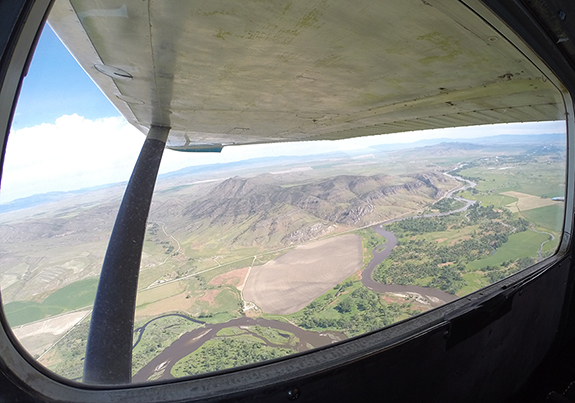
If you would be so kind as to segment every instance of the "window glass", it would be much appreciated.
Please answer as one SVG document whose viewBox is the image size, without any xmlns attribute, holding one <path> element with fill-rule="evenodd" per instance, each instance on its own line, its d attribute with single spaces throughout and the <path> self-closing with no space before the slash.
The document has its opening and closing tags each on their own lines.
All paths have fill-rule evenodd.
<svg viewBox="0 0 575 403">
<path fill-rule="evenodd" d="M 335 141 L 230 147 L 217 154 L 187 155 L 166 149 L 148 222 L 140 273 L 133 340 L 133 381 L 140 382 L 199 374 L 286 356 L 357 336 L 428 311 L 505 278 L 555 254 L 561 239 L 564 214 L 566 154 L 565 121 L 551 121 L 484 125 L 393 134 Z M 0 196 L 0 283 L 4 311 L 17 338 L 34 358 L 47 368 L 67 378 L 80 381 L 91 312 L 103 258 L 122 194 L 144 138 L 114 110 L 71 58 L 65 60 L 54 34 L 47 26 L 24 86 L 8 143 Z M 58 58 L 58 68 L 45 67 Z"/>
</svg>

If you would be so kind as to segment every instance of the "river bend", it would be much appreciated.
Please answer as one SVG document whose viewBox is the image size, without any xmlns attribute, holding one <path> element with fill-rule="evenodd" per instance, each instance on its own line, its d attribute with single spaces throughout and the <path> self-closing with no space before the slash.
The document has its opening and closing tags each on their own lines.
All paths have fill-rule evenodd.
<svg viewBox="0 0 575 403">
<path fill-rule="evenodd" d="M 134 346 L 139 343 L 147 325 L 153 321 L 165 316 L 180 316 L 205 326 L 186 333 L 179 338 L 142 368 L 133 377 L 133 382 L 144 382 L 154 375 L 156 379 L 172 379 L 171 370 L 178 361 L 195 351 L 208 341 L 215 337 L 220 330 L 229 327 L 244 327 L 260 325 L 293 334 L 300 339 L 296 347 L 297 352 L 308 350 L 310 345 L 315 348 L 348 338 L 344 333 L 330 330 L 321 333 L 305 330 L 292 324 L 274 320 L 244 317 L 230 320 L 224 323 L 210 324 L 179 314 L 167 314 L 153 319 L 137 330 L 139 336 Z M 414 293 L 427 296 L 432 306 L 438 306 L 456 299 L 456 296 L 440 290 L 426 287 L 410 285 L 383 284 L 372 280 L 373 270 L 390 255 L 393 249 L 397 244 L 397 237 L 391 232 L 384 229 L 383 225 L 388 224 L 410 218 L 423 218 L 449 215 L 467 210 L 475 201 L 452 195 L 458 191 L 473 187 L 475 183 L 457 176 L 453 176 L 446 172 L 445 175 L 462 182 L 468 182 L 463 187 L 455 189 L 446 194 L 444 198 L 450 198 L 467 203 L 463 208 L 443 213 L 434 213 L 411 217 L 392 220 L 373 226 L 374 231 L 387 239 L 385 246 L 372 249 L 373 257 L 362 273 L 362 282 L 368 289 L 380 293 Z M 290 345 L 274 344 L 252 332 L 247 328 L 243 330 L 260 339 L 268 346 L 294 348 Z"/>
</svg>

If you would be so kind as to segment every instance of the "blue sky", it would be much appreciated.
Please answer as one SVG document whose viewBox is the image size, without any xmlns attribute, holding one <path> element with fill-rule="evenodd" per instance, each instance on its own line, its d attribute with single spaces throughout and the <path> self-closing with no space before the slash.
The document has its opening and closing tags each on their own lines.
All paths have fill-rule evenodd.
<svg viewBox="0 0 575 403">
<path fill-rule="evenodd" d="M 17 109 L 12 126 L 13 130 L 30 127 L 44 123 L 54 123 L 56 119 L 64 115 L 71 115 L 75 113 L 88 119 L 94 119 L 106 117 L 120 116 L 120 114 L 76 62 L 48 25 L 46 25 L 42 34 L 29 70 L 29 74 L 25 79 L 19 99 Z"/>
<path fill-rule="evenodd" d="M 40 40 L 20 95 L 8 143 L 0 193 L 0 202 L 7 202 L 14 199 L 51 191 L 64 191 L 128 180 L 144 140 L 145 136 L 125 121 L 69 53 L 50 28 L 46 26 Z M 470 138 L 501 134 L 561 133 L 565 131 L 564 122 L 549 122 L 540 124 L 516 124 L 433 130 L 422 132 L 375 136 L 332 142 L 285 143 L 236 147 L 225 147 L 221 153 L 182 153 L 166 150 L 160 169 L 161 174 L 192 165 L 237 161 L 263 156 L 286 155 L 301 155 L 340 150 L 360 149 L 376 144 L 406 143 L 426 138 Z"/>
</svg>

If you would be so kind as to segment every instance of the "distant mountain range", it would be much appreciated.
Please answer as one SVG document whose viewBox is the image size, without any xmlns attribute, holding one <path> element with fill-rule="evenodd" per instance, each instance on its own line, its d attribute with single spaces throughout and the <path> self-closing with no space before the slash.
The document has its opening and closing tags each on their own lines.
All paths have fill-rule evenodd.
<svg viewBox="0 0 575 403">
<path fill-rule="evenodd" d="M 287 156 L 261 157 L 233 162 L 191 166 L 167 173 L 159 175 L 158 180 L 168 179 L 180 176 L 184 176 L 202 173 L 223 171 L 232 172 L 240 168 L 243 169 L 249 168 L 266 167 L 288 165 L 296 163 L 314 162 L 320 160 L 344 158 L 350 158 L 349 154 L 342 152 L 329 152 L 327 153 L 299 156 Z"/>
<path fill-rule="evenodd" d="M 57 191 L 39 194 L 37 194 L 23 198 L 18 199 L 5 203 L 0 203 L 0 214 L 38 206 L 43 204 L 60 201 L 75 196 L 92 192 L 98 190 L 109 188 L 118 185 L 118 183 L 114 183 L 110 184 L 107 184 L 70 191 Z"/>
<path fill-rule="evenodd" d="M 451 138 L 426 139 L 408 143 L 385 144 L 371 146 L 367 148 L 300 156 L 282 156 L 254 158 L 235 162 L 211 164 L 192 166 L 171 172 L 159 175 L 159 181 L 192 175 L 205 174 L 216 174 L 220 172 L 234 172 L 240 169 L 252 169 L 269 167 L 321 162 L 322 160 L 345 159 L 368 153 L 380 153 L 432 146 L 436 149 L 440 147 L 445 148 L 445 152 L 459 149 L 466 150 L 473 150 L 488 147 L 497 147 L 502 145 L 529 144 L 546 144 L 563 149 L 566 143 L 564 134 L 541 134 L 537 135 L 507 135 L 491 136 L 459 140 Z M 61 200 L 73 196 L 113 186 L 118 184 L 109 184 L 65 192 L 51 192 L 27 197 L 0 204 L 0 214 L 41 205 L 47 203 Z"/>
<path fill-rule="evenodd" d="M 491 136 L 460 140 L 449 138 L 426 139 L 408 143 L 387 144 L 377 145 L 359 149 L 300 156 L 288 156 L 262 157 L 234 162 L 192 166 L 160 175 L 159 180 L 200 173 L 223 171 L 233 172 L 237 168 L 249 168 L 287 165 L 295 163 L 317 162 L 323 160 L 348 158 L 368 153 L 372 151 L 381 152 L 400 150 L 429 146 L 442 145 L 453 148 L 458 146 L 465 149 L 480 149 L 490 145 L 501 144 L 566 144 L 565 136 L 561 134 L 542 134 L 538 135 L 509 135 Z M 475 147 L 479 144 L 484 147 Z"/>
<path fill-rule="evenodd" d="M 425 139 L 409 143 L 386 144 L 371 146 L 368 148 L 383 151 L 401 150 L 405 149 L 429 146 L 445 143 L 460 143 L 485 145 L 506 144 L 540 144 L 545 143 L 562 144 L 566 144 L 566 136 L 563 134 L 538 134 L 536 135 L 501 135 L 462 139 L 447 138 Z"/>
</svg>

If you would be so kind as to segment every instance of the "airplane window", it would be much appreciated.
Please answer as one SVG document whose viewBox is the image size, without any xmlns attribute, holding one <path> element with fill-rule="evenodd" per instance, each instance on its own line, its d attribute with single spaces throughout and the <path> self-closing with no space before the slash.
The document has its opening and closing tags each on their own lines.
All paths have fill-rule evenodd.
<svg viewBox="0 0 575 403">
<path fill-rule="evenodd" d="M 133 382 L 165 380 L 227 369 L 302 352 L 358 336 L 429 311 L 510 276 L 554 255 L 560 245 L 564 214 L 566 163 L 566 125 L 559 107 L 550 120 L 496 123 L 487 112 L 483 124 L 393 133 L 349 139 L 225 147 L 221 153 L 193 154 L 165 150 L 146 229 L 136 303 L 132 357 Z M 41 365 L 69 379 L 81 381 L 89 324 L 103 258 L 126 183 L 144 139 L 101 94 L 46 26 L 21 94 L 7 146 L 0 196 L 0 286 L 4 311 L 17 339 Z M 420 39 L 441 50 L 441 40 L 432 33 Z M 503 85 L 514 82 L 514 73 L 495 80 Z"/>
</svg>

